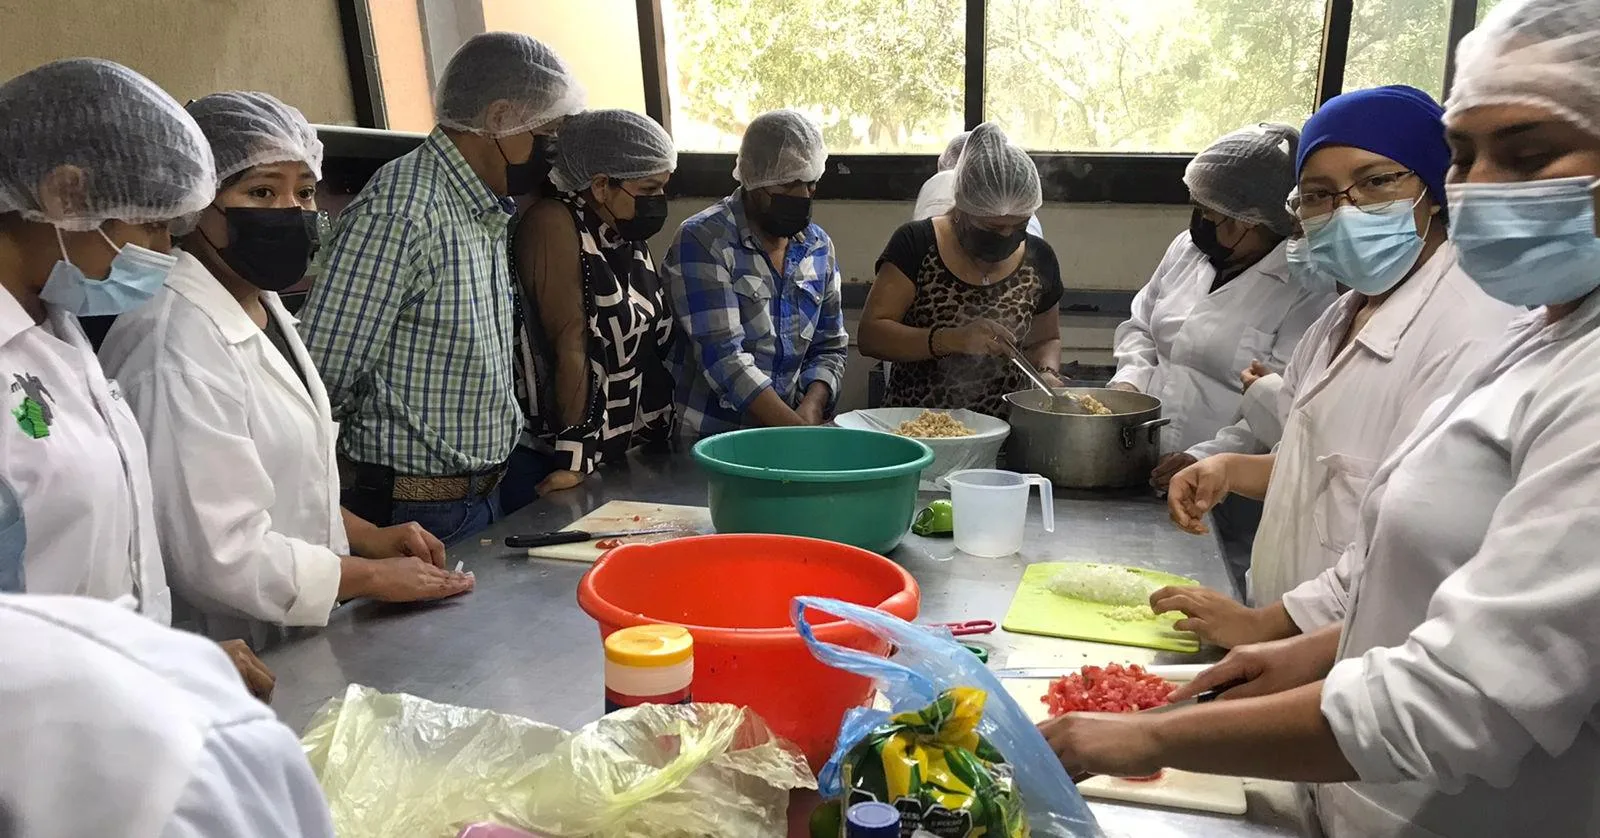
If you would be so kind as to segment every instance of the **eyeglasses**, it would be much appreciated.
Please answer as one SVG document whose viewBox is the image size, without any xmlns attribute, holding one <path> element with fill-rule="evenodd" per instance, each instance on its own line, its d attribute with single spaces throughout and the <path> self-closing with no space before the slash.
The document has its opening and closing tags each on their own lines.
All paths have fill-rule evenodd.
<svg viewBox="0 0 1600 838">
<path fill-rule="evenodd" d="M 1323 189 L 1295 190 L 1290 194 L 1287 204 L 1289 210 L 1302 219 L 1310 219 L 1333 213 L 1342 198 L 1355 208 L 1368 212 L 1375 212 L 1396 201 L 1420 197 L 1410 194 L 1410 182 L 1418 176 L 1408 169 L 1371 175 L 1357 181 L 1347 189 L 1336 191 Z"/>
</svg>

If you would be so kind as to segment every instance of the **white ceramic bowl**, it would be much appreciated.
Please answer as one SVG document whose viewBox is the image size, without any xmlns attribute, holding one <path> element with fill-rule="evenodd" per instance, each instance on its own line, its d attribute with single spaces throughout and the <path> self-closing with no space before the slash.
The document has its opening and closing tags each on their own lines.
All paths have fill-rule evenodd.
<svg viewBox="0 0 1600 838">
<path fill-rule="evenodd" d="M 949 489 L 938 481 L 949 472 L 967 469 L 994 468 L 1000 451 L 1010 431 L 1009 423 L 995 417 L 964 409 L 935 412 L 946 413 L 975 432 L 972 436 L 945 438 L 916 438 L 933 449 L 935 460 L 922 473 L 920 486 L 923 491 L 945 491 Z M 902 422 L 914 420 L 923 413 L 923 408 L 873 408 L 848 412 L 835 417 L 835 423 L 841 427 L 892 433 Z"/>
</svg>

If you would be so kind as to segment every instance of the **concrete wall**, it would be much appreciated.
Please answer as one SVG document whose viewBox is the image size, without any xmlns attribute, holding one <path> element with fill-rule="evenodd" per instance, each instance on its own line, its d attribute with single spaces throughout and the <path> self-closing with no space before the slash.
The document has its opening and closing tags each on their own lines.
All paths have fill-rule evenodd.
<svg viewBox="0 0 1600 838">
<path fill-rule="evenodd" d="M 0 51 L 0 79 L 9 78 L 50 60 L 91 55 L 121 62 L 152 78 L 181 102 L 220 90 L 251 89 L 269 92 L 299 107 L 315 123 L 354 124 L 354 111 L 336 0 L 113 0 L 0 0 L 0 25 L 4 46 Z"/>
</svg>

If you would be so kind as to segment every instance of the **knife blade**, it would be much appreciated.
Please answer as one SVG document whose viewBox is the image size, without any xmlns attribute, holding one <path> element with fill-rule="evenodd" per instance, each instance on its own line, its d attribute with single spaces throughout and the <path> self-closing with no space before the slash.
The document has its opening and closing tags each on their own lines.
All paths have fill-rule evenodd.
<svg viewBox="0 0 1600 838">
<path fill-rule="evenodd" d="M 1216 700 L 1225 692 L 1248 683 L 1249 679 L 1239 678 L 1222 684 L 1211 689 L 1203 691 L 1186 699 L 1146 710 L 1141 712 L 1156 713 L 1185 708 L 1194 705 L 1208 703 Z"/>
<path fill-rule="evenodd" d="M 682 525 L 669 525 L 637 529 L 602 532 L 595 532 L 579 530 L 564 530 L 549 532 L 509 536 L 504 539 L 505 546 L 514 549 L 523 549 L 602 540 L 610 538 L 617 538 L 687 531 Z"/>
</svg>

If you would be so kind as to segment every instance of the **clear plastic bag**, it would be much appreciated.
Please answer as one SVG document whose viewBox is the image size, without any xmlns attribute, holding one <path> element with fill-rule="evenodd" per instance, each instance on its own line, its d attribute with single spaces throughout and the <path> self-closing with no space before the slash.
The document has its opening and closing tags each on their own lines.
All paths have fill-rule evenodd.
<svg viewBox="0 0 1600 838">
<path fill-rule="evenodd" d="M 514 716 L 435 703 L 406 694 L 385 694 L 353 684 L 342 698 L 332 699 L 311 722 L 302 744 L 327 795 L 340 838 L 389 838 L 397 835 L 448 838 L 467 824 L 486 821 L 559 836 L 606 838 L 668 838 L 672 836 L 784 836 L 790 790 L 816 787 L 803 756 L 794 746 L 772 735 L 759 717 L 743 708 L 720 704 L 648 705 L 609 715 L 572 734 Z"/>
<path fill-rule="evenodd" d="M 1034 838 L 1100 838 L 1102 831 L 1066 771 L 1041 734 L 995 676 L 975 655 L 949 638 L 871 608 L 830 599 L 799 596 L 792 605 L 792 621 L 817 659 L 828 665 L 872 678 L 893 712 L 858 707 L 846 716 L 833 754 L 819 777 L 822 794 L 833 799 L 842 793 L 840 762 L 857 742 L 890 719 L 893 713 L 915 711 L 933 703 L 942 691 L 954 687 L 971 687 L 984 691 L 988 697 L 978 732 L 999 751 L 1013 768 Z M 817 640 L 804 614 L 807 608 L 836 616 L 867 629 L 897 647 L 890 660 Z"/>
</svg>

